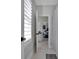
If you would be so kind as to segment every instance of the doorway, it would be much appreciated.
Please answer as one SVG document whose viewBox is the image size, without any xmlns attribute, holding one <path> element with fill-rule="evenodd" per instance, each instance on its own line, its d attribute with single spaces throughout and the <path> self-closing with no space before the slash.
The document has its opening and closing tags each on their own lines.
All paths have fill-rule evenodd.
<svg viewBox="0 0 79 59">
<path fill-rule="evenodd" d="M 47 48 L 48 48 L 48 43 L 49 35 L 48 37 L 49 33 L 48 20 L 48 16 L 38 16 L 38 18 L 36 20 L 36 52 L 42 51 L 40 50 L 43 49 L 43 50 Z"/>
</svg>

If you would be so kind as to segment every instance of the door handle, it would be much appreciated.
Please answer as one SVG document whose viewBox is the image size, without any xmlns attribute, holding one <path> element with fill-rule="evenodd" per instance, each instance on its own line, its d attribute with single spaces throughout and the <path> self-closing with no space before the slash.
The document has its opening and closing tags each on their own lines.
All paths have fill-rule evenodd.
<svg viewBox="0 0 79 59">
<path fill-rule="evenodd" d="M 37 35 L 41 34 L 41 32 L 40 30 L 38 33 L 35 34 Z"/>
</svg>

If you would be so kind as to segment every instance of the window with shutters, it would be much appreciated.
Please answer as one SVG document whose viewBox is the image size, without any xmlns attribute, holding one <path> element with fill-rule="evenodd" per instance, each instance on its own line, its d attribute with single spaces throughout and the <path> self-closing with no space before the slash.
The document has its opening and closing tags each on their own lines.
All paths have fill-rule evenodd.
<svg viewBox="0 0 79 59">
<path fill-rule="evenodd" d="M 31 30 L 32 22 L 31 24 L 32 20 L 32 4 L 31 0 L 24 0 L 24 37 L 26 40 L 25 41 L 32 39 L 31 38 Z"/>
</svg>

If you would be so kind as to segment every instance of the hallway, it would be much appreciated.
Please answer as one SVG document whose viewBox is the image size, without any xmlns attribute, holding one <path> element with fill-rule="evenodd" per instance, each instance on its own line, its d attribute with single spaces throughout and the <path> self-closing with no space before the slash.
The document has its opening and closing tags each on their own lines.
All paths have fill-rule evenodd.
<svg viewBox="0 0 79 59">
<path fill-rule="evenodd" d="M 22 43 L 21 48 L 22 52 L 21 50 L 22 54 L 21 52 L 22 55 L 21 56 L 22 58 L 20 59 L 51 59 L 53 58 L 47 58 L 47 56 L 49 57 L 50 55 L 54 56 L 51 54 L 54 54 L 55 56 L 58 55 L 58 16 L 57 18 L 58 12 L 56 11 L 58 11 L 57 7 L 58 8 L 57 4 L 58 6 L 57 0 L 22 0 L 21 5 L 22 5 L 21 10 L 22 8 L 21 13 L 22 13 L 21 16 L 21 41 Z M 34 52 L 35 47 L 38 47 L 38 50 L 35 54 Z M 45 38 L 45 40 L 48 38 L 48 41 L 43 41 L 42 39 Z M 42 41 L 38 43 L 37 42 L 37 41 Z"/>
<path fill-rule="evenodd" d="M 34 54 L 33 58 L 31 59 L 46 59 L 46 54 L 55 54 L 55 53 L 53 49 L 49 49 L 48 46 L 48 41 L 42 41 L 38 43 L 39 47 L 38 48 L 38 52 Z"/>
</svg>

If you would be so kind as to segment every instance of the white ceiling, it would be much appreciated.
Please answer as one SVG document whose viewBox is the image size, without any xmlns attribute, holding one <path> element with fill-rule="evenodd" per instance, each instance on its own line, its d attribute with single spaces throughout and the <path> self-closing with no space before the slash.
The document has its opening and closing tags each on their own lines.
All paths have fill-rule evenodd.
<svg viewBox="0 0 79 59">
<path fill-rule="evenodd" d="M 40 5 L 44 6 L 49 5 L 56 5 L 58 2 L 58 0 L 35 0 L 36 5 L 40 6 Z"/>
</svg>

